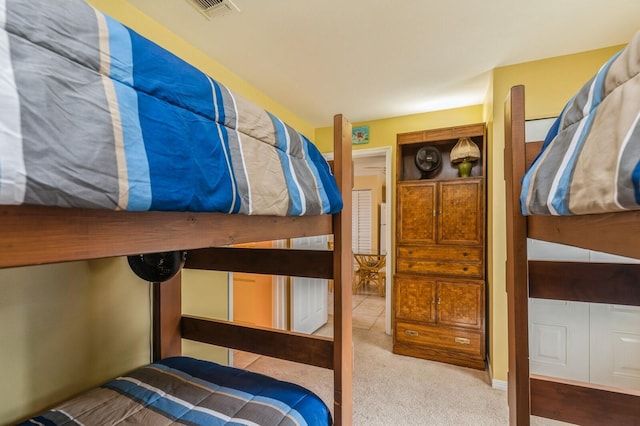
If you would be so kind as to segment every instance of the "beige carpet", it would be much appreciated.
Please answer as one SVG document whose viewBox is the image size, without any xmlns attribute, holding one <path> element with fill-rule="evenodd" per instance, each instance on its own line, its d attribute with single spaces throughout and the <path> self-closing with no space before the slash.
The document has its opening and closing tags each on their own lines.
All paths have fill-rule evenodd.
<svg viewBox="0 0 640 426">
<path fill-rule="evenodd" d="M 353 328 L 354 348 L 353 413 L 354 425 L 508 425 L 508 413 L 505 392 L 491 388 L 486 372 L 408 357 L 396 355 L 391 352 L 392 338 L 378 331 Z M 313 390 L 332 408 L 332 371 L 265 357 L 260 357 L 249 365 L 248 369 L 300 384 Z"/>
<path fill-rule="evenodd" d="M 353 425 L 358 426 L 432 426 L 448 425 L 463 426 L 499 426 L 508 425 L 507 392 L 491 388 L 487 372 L 393 354 L 392 349 L 392 337 L 384 334 L 384 299 L 365 295 L 354 295 L 353 306 L 354 373 L 353 380 Z M 333 409 L 333 372 L 329 370 L 236 351 L 234 357 L 236 366 L 265 374 L 302 385 L 314 391 Z M 532 417 L 531 426 L 560 425 L 564 423 Z M 329 324 L 316 334 L 331 335 L 331 316 Z"/>
</svg>

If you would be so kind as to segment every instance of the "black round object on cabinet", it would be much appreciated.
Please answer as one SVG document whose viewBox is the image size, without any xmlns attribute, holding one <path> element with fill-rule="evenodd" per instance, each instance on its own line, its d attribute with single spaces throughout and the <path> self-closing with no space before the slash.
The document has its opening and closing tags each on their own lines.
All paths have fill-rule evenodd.
<svg viewBox="0 0 640 426">
<path fill-rule="evenodd" d="M 432 146 L 422 146 L 417 152 L 415 156 L 415 162 L 416 166 L 422 173 L 422 178 L 427 178 L 429 177 L 439 170 L 442 162 L 441 153 L 436 147 Z"/>
</svg>

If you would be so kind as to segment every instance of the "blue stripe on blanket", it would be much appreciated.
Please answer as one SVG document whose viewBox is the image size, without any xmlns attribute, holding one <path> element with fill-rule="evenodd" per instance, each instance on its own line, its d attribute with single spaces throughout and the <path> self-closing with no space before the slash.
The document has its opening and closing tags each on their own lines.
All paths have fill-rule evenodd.
<svg viewBox="0 0 640 426">
<path fill-rule="evenodd" d="M 201 71 L 147 39 L 130 30 L 134 71 L 133 78 L 135 89 L 153 96 L 162 101 L 173 104 L 209 119 L 213 119 L 211 105 L 212 101 L 211 88 L 208 77 Z M 179 75 L 175 74 L 179 70 Z"/>
<path fill-rule="evenodd" d="M 311 142 L 305 137 L 301 135 L 304 154 L 305 158 L 307 159 L 307 163 L 317 185 L 318 195 L 321 205 L 321 211 L 324 215 L 330 211 L 330 203 L 323 185 L 318 168 L 312 158 L 311 151 L 310 147 L 312 147 Z"/>
<path fill-rule="evenodd" d="M 291 201 L 287 214 L 294 216 L 304 214 L 305 206 L 304 194 L 300 190 L 295 173 L 288 155 L 291 148 L 287 130 L 284 124 L 276 117 L 269 113 L 271 119 L 275 130 L 277 143 L 278 153 L 280 157 L 283 170 Z"/>
<path fill-rule="evenodd" d="M 146 153 L 149 163 L 152 197 L 151 210 L 231 211 L 234 200 L 233 182 L 226 159 L 226 129 L 213 120 L 213 100 L 210 79 L 204 74 L 192 67 L 185 67 L 189 71 L 178 79 L 167 71 L 183 65 L 182 61 L 167 52 L 157 48 L 152 48 L 148 41 L 132 33 L 132 45 L 134 61 L 134 78 L 135 86 L 142 89 L 138 97 L 140 123 L 144 139 L 155 142 L 146 144 Z M 163 92 L 164 85 L 171 85 L 173 92 Z M 173 174 L 165 173 L 169 169 L 174 170 Z M 172 66 L 170 62 L 179 62 Z M 176 115 L 182 119 L 175 120 Z"/>
<path fill-rule="evenodd" d="M 323 207 L 323 213 L 330 213 L 333 211 L 340 211 L 343 207 L 343 202 L 342 197 L 335 183 L 335 180 L 329 166 L 320 152 L 315 145 L 309 144 L 308 147 L 308 159 L 314 164 L 323 169 L 318 180 L 319 188 L 323 196 L 323 206 L 325 198 L 327 200 L 326 211 Z"/>
<path fill-rule="evenodd" d="M 598 73 L 597 73 L 591 86 L 590 95 L 591 99 L 587 111 L 584 112 L 584 118 L 578 126 L 582 126 L 577 140 L 569 157 L 565 157 L 564 167 L 561 171 L 561 175 L 557 177 L 557 190 L 553 191 L 553 196 L 550 202 L 551 207 L 555 210 L 554 214 L 567 215 L 571 213 L 569 209 L 569 191 L 573 173 L 575 166 L 585 142 L 591 130 L 592 124 L 595 118 L 597 107 L 602 101 L 604 92 L 605 77 L 608 70 L 616 55 L 603 65 Z"/>
<path fill-rule="evenodd" d="M 111 55 L 110 77 L 114 80 L 114 86 L 117 96 L 123 135 L 126 163 L 128 182 L 128 202 L 126 206 L 126 210 L 143 211 L 149 210 L 151 203 L 151 186 L 149 172 L 149 166 L 146 155 L 145 146 L 140 127 L 137 92 L 132 88 L 133 82 L 133 67 L 130 35 L 128 30 L 110 17 L 106 16 L 109 34 L 109 52 L 118 52 L 117 56 Z"/>
<path fill-rule="evenodd" d="M 146 407 L 151 408 L 174 421 L 179 418 L 187 412 L 189 408 L 170 400 L 163 396 L 167 394 L 161 394 L 152 389 L 141 386 L 129 380 L 118 378 L 102 386 L 105 388 L 111 389 L 125 395 L 129 398 Z"/>
<path fill-rule="evenodd" d="M 221 123 L 225 123 L 226 115 L 224 103 L 224 99 L 221 88 L 220 84 L 211 78 L 210 81 L 213 87 L 214 91 L 213 101 L 212 104 L 214 108 L 214 119 Z"/>
<path fill-rule="evenodd" d="M 239 213 L 241 205 L 241 198 L 239 192 L 231 156 L 231 151 L 229 141 L 228 130 L 226 126 L 219 126 L 218 129 L 221 142 L 221 147 L 226 161 L 227 169 L 231 179 L 232 202 L 228 209 L 228 213 Z M 224 98 L 221 85 L 213 79 L 207 76 L 212 90 L 212 104 L 214 120 L 220 123 L 225 123 L 226 117 L 226 113 L 224 103 Z"/>
</svg>

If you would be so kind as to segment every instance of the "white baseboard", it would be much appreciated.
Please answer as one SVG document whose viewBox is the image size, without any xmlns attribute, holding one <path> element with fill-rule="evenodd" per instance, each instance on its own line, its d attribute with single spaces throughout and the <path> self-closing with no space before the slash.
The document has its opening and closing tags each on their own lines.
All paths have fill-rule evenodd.
<svg viewBox="0 0 640 426">
<path fill-rule="evenodd" d="M 496 389 L 506 391 L 507 389 L 507 382 L 502 380 L 492 379 L 491 380 L 491 384 L 493 389 Z"/>
<path fill-rule="evenodd" d="M 489 376 L 491 383 L 492 388 L 495 389 L 507 391 L 507 381 L 499 380 L 493 378 L 493 376 L 491 368 L 491 364 L 489 359 L 487 356 L 487 363 Z"/>
</svg>

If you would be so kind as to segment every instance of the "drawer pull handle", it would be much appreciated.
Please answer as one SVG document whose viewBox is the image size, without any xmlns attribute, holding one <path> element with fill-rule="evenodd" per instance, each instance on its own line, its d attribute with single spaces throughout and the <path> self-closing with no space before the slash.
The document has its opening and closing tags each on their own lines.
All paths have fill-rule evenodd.
<svg viewBox="0 0 640 426">
<path fill-rule="evenodd" d="M 455 337 L 454 340 L 457 343 L 461 344 L 470 345 L 470 343 L 471 343 L 469 338 L 457 337 Z"/>
<path fill-rule="evenodd" d="M 463 267 L 463 271 L 468 271 L 468 267 L 464 266 L 466 267 Z"/>
<path fill-rule="evenodd" d="M 413 250 L 408 250 L 408 254 L 413 254 Z"/>
<path fill-rule="evenodd" d="M 420 334 L 417 331 L 413 330 L 405 330 L 405 333 L 410 336 L 416 337 Z"/>
<path fill-rule="evenodd" d="M 463 255 L 465 257 L 469 255 L 468 253 L 464 252 Z"/>
</svg>

